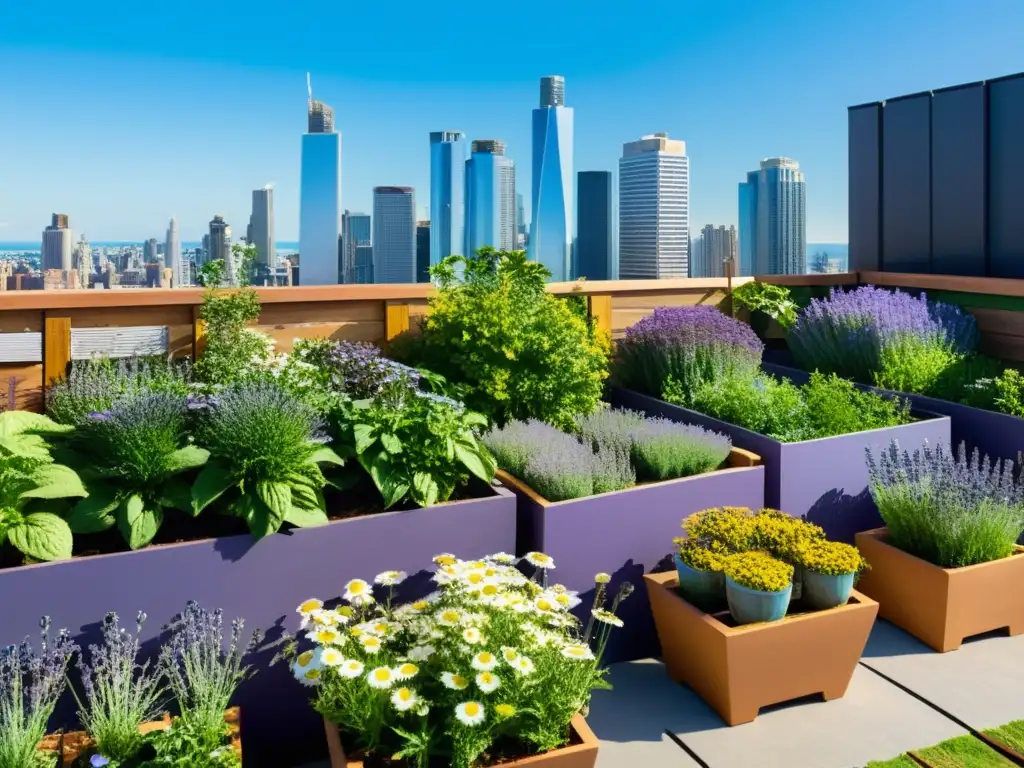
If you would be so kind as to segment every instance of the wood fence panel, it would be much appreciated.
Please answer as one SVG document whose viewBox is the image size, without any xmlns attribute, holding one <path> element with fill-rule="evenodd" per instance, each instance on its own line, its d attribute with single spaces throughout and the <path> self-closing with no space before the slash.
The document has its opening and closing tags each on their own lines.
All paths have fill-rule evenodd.
<svg viewBox="0 0 1024 768">
<path fill-rule="evenodd" d="M 161 306 L 116 307 L 83 308 L 62 310 L 71 320 L 71 328 L 131 327 L 138 326 L 168 326 L 168 351 L 175 356 L 191 355 L 193 339 L 193 307 L 188 305 L 165 305 Z"/>
<path fill-rule="evenodd" d="M 691 306 L 703 304 L 718 306 L 726 297 L 726 290 L 718 289 L 681 292 L 661 292 L 653 291 L 640 294 L 613 294 L 612 299 L 611 324 L 613 337 L 617 338 L 623 334 L 627 328 L 652 313 L 657 306 Z"/>
<path fill-rule="evenodd" d="M 379 343 L 383 342 L 385 335 L 384 301 L 368 300 L 286 304 L 263 304 L 257 330 L 270 335 L 277 343 L 276 349 L 280 352 L 290 351 L 296 339 L 318 338 Z"/>
<path fill-rule="evenodd" d="M 43 408 L 43 366 L 40 362 L 35 364 L 0 364 L 0 412 L 5 407 L 7 402 L 9 381 L 12 376 L 15 380 L 15 405 L 17 409 L 42 412 Z"/>
<path fill-rule="evenodd" d="M 0 311 L 0 333 L 42 332 L 43 327 L 43 312 L 35 310 L 19 310 L 17 311 Z M 0 293 L 0 297 L 4 297 L 5 293 Z"/>
</svg>

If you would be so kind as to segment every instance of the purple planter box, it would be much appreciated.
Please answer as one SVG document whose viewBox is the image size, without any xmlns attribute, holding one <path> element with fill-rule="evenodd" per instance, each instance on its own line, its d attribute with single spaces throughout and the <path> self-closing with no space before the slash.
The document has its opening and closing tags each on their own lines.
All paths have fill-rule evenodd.
<svg viewBox="0 0 1024 768">
<path fill-rule="evenodd" d="M 950 443 L 950 418 L 923 412 L 914 413 L 923 420 L 909 424 L 793 443 L 784 443 L 727 422 L 629 390 L 613 389 L 611 400 L 613 405 L 683 422 L 694 423 L 730 436 L 735 446 L 762 456 L 766 474 L 765 499 L 766 505 L 809 520 L 823 527 L 831 538 L 852 543 L 855 533 L 881 526 L 882 522 L 869 492 L 864 448 L 885 449 L 895 438 L 903 449 L 914 450 L 925 443 Z"/>
<path fill-rule="evenodd" d="M 432 557 L 446 551 L 462 558 L 475 558 L 496 552 L 514 550 L 516 532 L 516 500 L 512 492 L 496 487 L 491 497 L 446 503 L 410 511 L 390 512 L 336 521 L 322 527 L 291 530 L 254 542 L 249 534 L 0 570 L 3 618 L 0 622 L 0 646 L 17 643 L 27 635 L 36 637 L 41 614 L 50 615 L 55 628 L 69 628 L 80 644 L 97 642 L 99 625 L 107 611 L 116 611 L 129 628 L 137 611 L 144 610 L 149 616 L 143 639 L 146 653 L 157 652 L 160 628 L 181 611 L 189 599 L 208 609 L 222 608 L 229 632 L 231 618 L 244 617 L 247 629 L 266 629 L 273 640 L 283 627 L 294 634 L 297 628 L 296 607 L 310 596 L 328 600 L 341 595 L 344 583 L 353 578 L 371 579 L 383 570 L 403 570 L 411 575 L 399 597 L 420 596 L 431 590 Z M 296 682 L 284 664 L 266 668 L 275 651 L 261 653 L 258 675 L 242 684 L 235 701 L 241 708 L 246 765 L 279 767 L 316 757 L 325 750 L 321 720 L 308 704 L 308 691 Z"/>
<path fill-rule="evenodd" d="M 556 566 L 549 579 L 579 592 L 583 601 L 575 612 L 586 624 L 594 596 L 594 577 L 599 571 L 613 575 L 607 593 L 614 597 L 623 581 L 631 581 L 635 589 L 618 611 L 626 626 L 613 630 L 605 658 L 608 663 L 657 656 L 661 652 L 643 584 L 643 573 L 672 568 L 673 539 L 682 535 L 681 521 L 695 512 L 717 506 L 744 506 L 756 509 L 764 505 L 765 469 L 761 466 L 734 466 L 727 469 L 568 501 L 552 502 L 541 497 L 517 479 L 501 473 L 500 480 L 518 496 L 518 554 L 539 550 L 553 557 Z"/>
</svg>

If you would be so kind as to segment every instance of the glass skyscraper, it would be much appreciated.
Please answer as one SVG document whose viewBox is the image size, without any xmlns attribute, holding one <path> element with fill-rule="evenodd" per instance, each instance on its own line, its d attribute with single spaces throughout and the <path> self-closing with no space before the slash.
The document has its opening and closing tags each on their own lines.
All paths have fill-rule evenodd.
<svg viewBox="0 0 1024 768">
<path fill-rule="evenodd" d="M 471 255 L 487 245 L 500 250 L 514 250 L 516 246 L 515 170 L 513 161 L 504 156 L 505 146 L 501 140 L 480 140 L 472 142 L 472 154 L 465 166 L 466 188 L 466 212 L 467 250 Z"/>
<path fill-rule="evenodd" d="M 430 133 L 431 154 L 430 189 L 430 243 L 431 265 L 436 264 L 451 254 L 465 255 L 466 250 L 465 229 L 465 185 L 466 143 L 464 134 L 456 131 L 440 131 Z"/>
<path fill-rule="evenodd" d="M 301 285 L 333 285 L 339 283 L 339 245 L 341 230 L 341 135 L 335 132 L 333 110 L 325 104 L 310 98 L 308 105 L 308 131 L 302 138 L 300 208 L 299 281 Z"/>
<path fill-rule="evenodd" d="M 372 240 L 371 215 L 365 213 L 351 212 L 346 210 L 342 217 L 342 258 L 339 266 L 341 282 L 349 283 L 372 282 L 372 279 L 360 279 L 356 255 L 358 247 L 370 247 Z"/>
<path fill-rule="evenodd" d="M 741 275 L 804 274 L 806 269 L 806 197 L 804 176 L 797 162 L 788 158 L 776 157 L 762 160 L 759 170 L 747 173 L 747 181 L 739 183 L 739 242 Z"/>
<path fill-rule="evenodd" d="M 565 106 L 564 79 L 561 75 L 541 78 L 540 89 L 540 108 L 533 110 L 532 139 L 532 190 L 531 231 L 528 247 L 529 257 L 542 263 L 551 273 L 551 279 L 555 281 L 569 280 L 572 236 L 573 190 L 573 110 Z"/>
<path fill-rule="evenodd" d="M 373 194 L 373 278 L 375 283 L 416 283 L 416 227 L 414 190 L 410 187 L 375 187 Z"/>
<path fill-rule="evenodd" d="M 615 279 L 616 267 L 613 248 L 612 189 L 612 173 L 608 171 L 584 171 L 577 174 L 577 236 L 574 254 L 573 279 L 584 278 L 591 280 L 604 280 Z"/>
</svg>

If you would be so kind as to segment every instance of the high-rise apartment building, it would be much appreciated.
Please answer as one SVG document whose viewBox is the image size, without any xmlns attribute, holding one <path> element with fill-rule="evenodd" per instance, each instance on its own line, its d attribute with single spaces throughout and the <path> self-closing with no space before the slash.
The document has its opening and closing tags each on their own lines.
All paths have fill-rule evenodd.
<svg viewBox="0 0 1024 768">
<path fill-rule="evenodd" d="M 209 225 L 209 240 L 207 261 L 222 260 L 224 267 L 224 279 L 226 284 L 231 285 L 235 284 L 237 276 L 232 252 L 231 229 L 221 214 L 214 216 Z"/>
<path fill-rule="evenodd" d="M 369 247 L 372 242 L 371 216 L 365 213 L 351 212 L 346 210 L 342 217 L 342 251 L 339 277 L 339 281 L 345 283 L 372 283 L 372 279 L 358 280 L 356 250 L 360 247 Z"/>
<path fill-rule="evenodd" d="M 328 105 L 313 99 L 310 88 L 308 104 L 308 131 L 302 138 L 300 205 L 300 250 L 299 282 L 303 285 L 330 285 L 339 283 L 338 253 L 341 230 L 341 134 L 334 131 L 334 112 Z"/>
<path fill-rule="evenodd" d="M 470 255 L 487 245 L 500 250 L 514 250 L 516 245 L 515 180 L 515 169 L 513 161 L 505 156 L 505 143 L 499 140 L 474 140 L 472 144 L 472 155 L 465 165 L 467 250 Z"/>
<path fill-rule="evenodd" d="M 747 181 L 739 183 L 739 275 L 765 274 L 802 274 L 806 272 L 806 199 L 804 175 L 795 160 L 782 157 L 762 159 L 759 170 L 747 173 Z"/>
<path fill-rule="evenodd" d="M 703 227 L 700 237 L 695 241 L 691 257 L 691 277 L 726 277 L 726 263 L 731 263 L 734 275 L 738 266 L 737 233 L 735 226 L 716 226 L 709 224 Z"/>
<path fill-rule="evenodd" d="M 430 251 L 433 265 L 437 263 L 452 254 L 465 254 L 467 248 L 465 225 L 466 206 L 465 187 L 466 144 L 465 135 L 457 131 L 430 132 L 430 205 L 429 212 L 431 224 L 430 235 Z"/>
<path fill-rule="evenodd" d="M 572 235 L 573 195 L 573 110 L 565 105 L 565 82 L 563 76 L 551 76 L 540 79 L 540 108 L 533 110 L 532 137 L 532 169 L 531 230 L 528 245 L 529 257 L 548 267 L 553 281 L 564 281 L 569 279 Z"/>
<path fill-rule="evenodd" d="M 267 185 L 261 189 L 252 191 L 252 207 L 250 219 L 250 231 L 248 237 L 249 244 L 256 247 L 256 265 L 265 273 L 275 268 L 277 263 L 274 222 L 274 191 L 272 185 Z"/>
<path fill-rule="evenodd" d="M 159 261 L 159 257 L 156 238 L 151 238 L 144 242 L 144 262 L 147 264 L 155 264 Z"/>
<path fill-rule="evenodd" d="M 416 222 L 416 282 L 421 283 L 426 283 L 430 281 L 429 269 L 431 265 L 430 259 L 431 247 L 431 222 L 427 220 L 421 220 Z"/>
<path fill-rule="evenodd" d="M 186 273 L 183 266 L 180 239 L 176 217 L 171 217 L 166 234 L 164 251 L 165 263 L 171 270 L 171 276 L 172 287 L 177 288 L 185 285 Z"/>
<path fill-rule="evenodd" d="M 623 145 L 623 154 L 619 161 L 619 278 L 624 279 L 657 279 L 687 277 L 689 254 L 689 164 L 684 141 L 670 139 L 667 133 L 654 133 Z"/>
<path fill-rule="evenodd" d="M 577 237 L 574 250 L 573 279 L 604 280 L 615 279 L 616 264 L 614 256 L 612 186 L 612 173 L 608 171 L 582 171 L 577 174 Z"/>
<path fill-rule="evenodd" d="M 52 214 L 51 225 L 47 226 L 42 235 L 42 246 L 41 253 L 43 270 L 53 270 L 70 271 L 73 267 L 73 233 L 70 229 L 68 214 Z"/>
<path fill-rule="evenodd" d="M 375 283 L 416 283 L 416 227 L 414 190 L 410 187 L 374 187 L 373 196 L 373 279 Z"/>
</svg>

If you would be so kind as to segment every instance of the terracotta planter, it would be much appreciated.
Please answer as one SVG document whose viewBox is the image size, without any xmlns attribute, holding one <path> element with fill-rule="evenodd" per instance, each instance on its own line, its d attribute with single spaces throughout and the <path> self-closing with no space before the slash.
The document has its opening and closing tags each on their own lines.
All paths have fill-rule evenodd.
<svg viewBox="0 0 1024 768">
<path fill-rule="evenodd" d="M 543 766 L 547 768 L 595 768 L 600 742 L 591 730 L 582 715 L 576 714 L 571 721 L 571 728 L 576 738 L 572 740 L 578 742 L 559 749 L 506 762 L 501 762 L 501 768 L 516 768 L 520 766 Z M 337 726 L 325 719 L 324 725 L 328 746 L 331 768 L 364 768 L 364 763 L 361 759 L 346 756 Z"/>
<path fill-rule="evenodd" d="M 965 638 L 1007 627 L 1011 636 L 1024 633 L 1024 547 L 1018 546 L 1014 555 L 1005 559 L 954 569 L 945 569 L 902 551 L 887 543 L 887 527 L 856 534 L 856 544 L 871 567 L 859 580 L 858 589 L 878 601 L 880 616 L 908 632 L 936 651 L 945 652 L 958 649 Z"/>
<path fill-rule="evenodd" d="M 865 646 L 878 610 L 877 603 L 854 590 L 848 604 L 826 611 L 792 614 L 776 622 L 735 626 L 726 610 L 711 615 L 688 603 L 677 592 L 678 581 L 675 573 L 663 573 L 644 576 L 668 674 L 675 680 L 688 685 L 731 726 L 754 721 L 761 707 L 821 693 L 826 701 L 843 698 Z"/>
<path fill-rule="evenodd" d="M 70 766 L 84 752 L 91 749 L 95 746 L 95 742 L 83 731 L 76 731 L 63 734 L 63 745 L 62 766 Z M 242 755 L 242 750 L 240 724 L 240 707 L 234 707 L 227 710 L 224 717 L 225 721 L 229 726 L 231 746 L 241 759 Z M 168 729 L 174 721 L 166 712 L 162 720 L 141 724 L 139 728 L 140 733 L 145 734 Z M 56 752 L 61 745 L 61 734 L 54 734 L 44 738 L 39 747 L 40 751 L 51 751 Z"/>
</svg>

